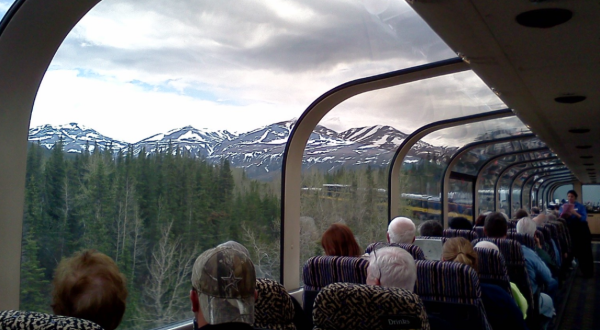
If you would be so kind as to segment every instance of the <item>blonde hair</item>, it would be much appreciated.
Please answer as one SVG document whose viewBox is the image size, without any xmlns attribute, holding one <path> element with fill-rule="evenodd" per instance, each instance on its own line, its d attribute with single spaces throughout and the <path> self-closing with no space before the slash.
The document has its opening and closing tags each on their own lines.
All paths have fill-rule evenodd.
<svg viewBox="0 0 600 330">
<path fill-rule="evenodd" d="M 477 263 L 477 254 L 474 250 L 472 245 L 468 240 L 462 237 L 456 237 L 454 238 L 447 239 L 443 246 L 442 255 L 444 261 L 452 261 L 462 263 L 470 266 L 478 272 Z"/>
</svg>

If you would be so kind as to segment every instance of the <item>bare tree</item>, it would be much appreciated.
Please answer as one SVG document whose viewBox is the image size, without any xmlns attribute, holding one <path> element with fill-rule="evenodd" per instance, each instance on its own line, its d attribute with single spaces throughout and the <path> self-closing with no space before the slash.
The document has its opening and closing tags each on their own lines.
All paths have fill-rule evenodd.
<svg viewBox="0 0 600 330">
<path fill-rule="evenodd" d="M 189 249 L 181 244 L 181 239 L 171 237 L 173 221 L 169 221 L 161 230 L 162 234 L 152 253 L 151 261 L 148 267 L 149 273 L 147 282 L 143 292 L 145 304 L 138 312 L 137 320 L 155 327 L 181 320 L 189 309 L 188 296 L 185 289 L 189 287 L 192 267 L 197 248 Z"/>
</svg>

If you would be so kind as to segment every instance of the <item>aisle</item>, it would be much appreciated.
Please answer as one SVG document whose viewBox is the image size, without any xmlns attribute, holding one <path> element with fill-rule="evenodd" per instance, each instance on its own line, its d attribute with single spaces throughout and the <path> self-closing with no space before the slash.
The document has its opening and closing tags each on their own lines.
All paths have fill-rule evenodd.
<svg viewBox="0 0 600 330">
<path fill-rule="evenodd" d="M 600 329 L 600 313 L 597 308 L 600 306 L 600 292 L 598 289 L 598 279 L 600 275 L 600 242 L 597 241 L 592 243 L 595 267 L 595 274 L 594 278 L 586 279 L 582 278 L 579 274 L 575 277 L 564 313 L 561 322 L 559 329 L 572 329 L 576 330 L 591 329 Z"/>
</svg>

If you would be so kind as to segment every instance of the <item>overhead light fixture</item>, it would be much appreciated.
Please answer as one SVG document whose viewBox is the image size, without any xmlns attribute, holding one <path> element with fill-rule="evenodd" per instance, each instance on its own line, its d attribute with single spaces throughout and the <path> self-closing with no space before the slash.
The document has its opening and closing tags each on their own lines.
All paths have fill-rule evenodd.
<svg viewBox="0 0 600 330">
<path fill-rule="evenodd" d="M 522 14 L 517 15 L 516 20 L 519 24 L 526 27 L 537 28 L 550 28 L 564 23 L 570 20 L 573 14 L 570 10 L 558 8 L 543 8 L 520 13 Z"/>
<path fill-rule="evenodd" d="M 580 145 L 575 147 L 578 149 L 589 149 L 593 147 L 590 145 Z"/>
<path fill-rule="evenodd" d="M 584 128 L 573 128 L 575 129 L 570 129 L 568 130 L 570 133 L 581 134 L 590 132 L 590 129 Z"/>
<path fill-rule="evenodd" d="M 578 103 L 584 101 L 588 97 L 581 95 L 567 95 L 563 96 L 557 97 L 554 100 L 559 103 L 567 104 L 571 104 Z"/>
<path fill-rule="evenodd" d="M 590 155 L 583 155 L 585 156 L 580 156 L 580 158 L 585 159 L 590 159 L 594 157 Z"/>
</svg>

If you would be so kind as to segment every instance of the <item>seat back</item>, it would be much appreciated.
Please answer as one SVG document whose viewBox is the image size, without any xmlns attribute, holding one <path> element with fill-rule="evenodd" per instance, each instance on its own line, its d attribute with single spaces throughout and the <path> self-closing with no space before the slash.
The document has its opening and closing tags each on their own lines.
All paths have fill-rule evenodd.
<svg viewBox="0 0 600 330">
<path fill-rule="evenodd" d="M 295 312 L 294 305 L 290 296 L 282 285 L 275 281 L 268 279 L 260 278 L 256 280 L 257 298 L 255 304 L 255 318 L 253 326 L 256 328 L 260 328 L 276 330 L 295 330 L 296 328 L 293 322 Z"/>
<path fill-rule="evenodd" d="M 558 225 L 551 223 L 547 223 L 544 227 L 550 232 L 551 240 L 555 243 L 558 250 L 559 255 L 558 258 L 562 259 L 563 257 L 563 246 L 560 241 L 561 241 L 561 239 L 558 228 Z"/>
<path fill-rule="evenodd" d="M 424 261 L 418 260 L 416 264 L 417 268 L 417 279 L 414 292 L 423 300 L 428 316 L 441 319 L 458 329 L 487 329 L 491 329 L 487 320 L 482 300 L 478 277 L 476 271 L 470 266 L 456 262 Z"/>
<path fill-rule="evenodd" d="M 521 244 L 526 246 L 531 249 L 535 251 L 536 245 L 534 238 L 531 236 L 518 233 L 514 232 L 512 232 L 507 233 L 507 239 L 510 239 L 515 240 Z"/>
<path fill-rule="evenodd" d="M 475 226 L 473 229 L 477 234 L 479 238 L 487 237 L 486 236 L 484 232 L 484 227 L 482 226 Z"/>
<path fill-rule="evenodd" d="M 416 241 L 418 239 L 426 240 L 429 239 L 438 240 L 442 240 L 442 243 L 446 243 L 445 242 L 447 238 L 445 237 L 426 236 L 417 236 L 415 237 Z"/>
<path fill-rule="evenodd" d="M 342 329 L 367 330 L 390 329 L 430 329 L 429 324 L 423 303 L 419 297 L 407 290 L 396 288 L 387 288 L 376 286 L 347 283 L 336 283 L 323 288 L 315 300 L 313 314 L 315 329 L 323 330 Z"/>
<path fill-rule="evenodd" d="M 559 235 L 559 245 L 560 243 L 562 253 L 568 253 L 570 254 L 572 252 L 571 247 L 571 239 L 569 231 L 565 223 L 561 221 L 557 220 L 555 221 L 549 221 L 549 223 L 553 224 L 557 230 Z"/>
<path fill-rule="evenodd" d="M 473 230 L 469 230 L 449 229 L 445 229 L 443 232 L 443 236 L 447 238 L 458 237 L 463 237 L 470 241 L 479 238 L 478 234 Z"/>
<path fill-rule="evenodd" d="M 321 289 L 330 284 L 340 282 L 345 282 L 362 284 L 366 283 L 368 260 L 358 257 L 324 256 L 316 256 L 308 259 L 303 268 L 304 293 L 303 294 L 303 309 L 309 316 L 312 309 L 314 300 Z"/>
<path fill-rule="evenodd" d="M 0 329 L 5 330 L 103 330 L 102 327 L 91 321 L 70 317 L 46 314 L 45 313 L 7 310 L 0 312 Z"/>
<path fill-rule="evenodd" d="M 527 301 L 529 306 L 533 307 L 533 294 L 526 267 L 526 265 L 521 245 L 518 241 L 510 239 L 494 238 L 488 238 L 477 239 L 472 242 L 473 245 L 480 241 L 490 241 L 497 245 L 505 261 L 508 274 L 510 281 L 515 283 Z"/>
<path fill-rule="evenodd" d="M 505 261 L 501 253 L 493 249 L 481 248 L 474 248 L 478 256 L 478 274 L 480 282 L 497 285 L 506 291 L 512 296 L 512 291 L 510 286 L 510 282 Z"/>
<path fill-rule="evenodd" d="M 425 256 L 421 248 L 415 245 L 411 244 L 393 243 L 380 242 L 371 243 L 366 249 L 365 253 L 369 254 L 374 250 L 384 247 L 390 246 L 393 247 L 397 247 L 402 248 L 407 251 L 412 255 L 415 260 L 426 260 Z"/>
</svg>

